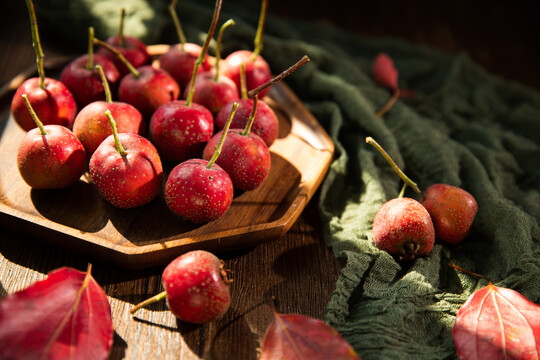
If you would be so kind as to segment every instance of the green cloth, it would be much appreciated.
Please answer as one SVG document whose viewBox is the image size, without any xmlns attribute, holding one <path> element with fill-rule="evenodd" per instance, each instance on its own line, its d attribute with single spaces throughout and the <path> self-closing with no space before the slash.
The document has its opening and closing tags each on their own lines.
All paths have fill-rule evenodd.
<svg viewBox="0 0 540 360">
<path fill-rule="evenodd" d="M 540 144 L 540 97 L 537 92 L 488 73 L 464 54 L 450 55 L 395 39 L 366 39 L 329 27 L 268 16 L 265 32 L 263 55 L 277 74 L 307 54 L 312 62 L 285 80 L 333 138 L 336 146 L 335 159 L 321 188 L 319 205 L 327 243 L 337 256 L 346 260 L 326 311 L 325 320 L 334 327 L 352 344 L 362 359 L 456 359 L 452 329 L 458 309 L 474 291 L 487 285 L 486 281 L 460 272 L 448 266 L 450 262 L 490 278 L 495 285 L 515 289 L 533 302 L 540 303 Z M 391 256 L 373 246 L 371 226 L 376 212 L 384 202 L 397 196 L 402 184 L 381 155 L 364 142 L 366 135 L 375 138 L 389 153 L 403 170 L 423 189 L 434 183 L 446 183 L 464 188 L 477 199 L 479 210 L 470 234 L 461 245 L 450 246 L 437 242 L 431 254 L 406 265 L 399 264 Z M 252 49 L 259 8 L 257 2 L 228 0 L 223 3 L 221 22 L 233 17 L 237 24 L 227 30 L 224 40 L 224 53 L 239 49 Z M 400 87 L 415 91 L 414 97 L 403 98 L 381 119 L 374 115 L 390 98 L 390 92 L 374 82 L 371 71 L 373 59 L 380 52 L 386 52 L 393 58 L 400 73 Z M 189 40 L 201 43 L 201 38 L 208 29 L 213 3 L 180 1 L 179 15 Z M 174 30 L 166 26 L 161 39 L 177 43 Z M 417 197 L 408 191 L 406 196 Z"/>
</svg>

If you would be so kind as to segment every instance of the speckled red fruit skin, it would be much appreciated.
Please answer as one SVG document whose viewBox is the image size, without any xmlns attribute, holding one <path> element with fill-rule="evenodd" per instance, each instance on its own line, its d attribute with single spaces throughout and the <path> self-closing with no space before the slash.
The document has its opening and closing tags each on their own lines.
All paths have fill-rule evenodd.
<svg viewBox="0 0 540 360">
<path fill-rule="evenodd" d="M 87 105 L 78 113 L 73 124 L 73 132 L 79 139 L 85 148 L 88 160 L 100 144 L 109 136 L 113 133 L 108 119 L 104 112 L 109 109 L 111 114 L 115 120 L 118 133 L 135 133 L 144 136 L 146 132 L 146 125 L 139 111 L 131 105 L 126 103 L 116 102 L 109 103 L 105 101 L 96 101 Z"/>
<path fill-rule="evenodd" d="M 23 94 L 27 94 L 28 99 L 38 117 L 44 125 L 62 125 L 70 129 L 77 113 L 77 107 L 76 102 L 72 94 L 66 86 L 59 81 L 49 78 L 44 78 L 45 89 L 39 88 L 39 78 L 35 77 L 24 81 L 14 94 L 11 105 L 11 112 L 15 121 L 26 131 L 38 127 L 31 116 L 22 97 Z"/>
<path fill-rule="evenodd" d="M 206 251 L 196 250 L 184 254 L 172 261 L 165 269 L 162 275 L 162 282 L 166 292 L 166 298 L 169 309 L 178 318 L 184 321 L 196 324 L 206 323 L 215 320 L 220 317 L 228 310 L 230 303 L 229 287 L 222 273 L 221 261 L 214 255 Z"/>
<path fill-rule="evenodd" d="M 102 68 L 112 93 L 116 94 L 116 90 L 120 79 L 120 73 L 112 61 L 95 53 L 93 57 L 94 68 L 87 70 L 88 55 L 83 55 L 78 57 L 63 68 L 60 76 L 60 80 L 72 93 L 77 103 L 78 108 L 82 108 L 92 102 L 100 100 L 105 100 L 105 92 L 99 72 L 95 69 L 95 65 L 100 65 Z"/>
<path fill-rule="evenodd" d="M 268 148 L 264 141 L 257 135 L 251 132 L 247 135 L 242 135 L 243 129 L 230 129 L 228 132 L 219 156 L 216 163 L 224 169 L 229 175 L 235 187 L 241 190 L 250 191 L 259 187 L 264 181 L 270 172 L 271 162 L 271 156 Z M 221 131 L 211 138 L 203 152 L 203 158 L 207 160 L 211 158 L 220 139 L 221 135 Z"/>
<path fill-rule="evenodd" d="M 46 125 L 44 128 L 48 135 L 41 135 L 40 130 L 35 128 L 26 133 L 20 143 L 17 154 L 17 163 L 19 171 L 24 181 L 31 187 L 35 189 L 56 189 L 65 188 L 77 182 L 85 170 L 86 166 L 86 154 L 83 145 L 70 130 L 63 126 L 57 125 Z"/>
<path fill-rule="evenodd" d="M 472 195 L 463 189 L 451 185 L 443 184 L 433 184 L 424 191 L 424 196 L 421 202 L 430 214 L 435 228 L 436 237 L 442 241 L 451 244 L 456 244 L 464 240 L 468 235 L 478 210 L 478 206 L 476 201 Z"/>
<path fill-rule="evenodd" d="M 384 250 L 393 255 L 399 255 L 406 244 L 411 243 L 418 247 L 415 254 L 409 254 L 413 257 L 426 255 L 431 252 L 434 245 L 435 237 L 435 233 L 432 221 L 430 216 L 426 209 L 417 201 L 412 198 L 396 198 L 384 203 L 375 216 L 372 229 L 374 242 L 377 248 Z"/>
<path fill-rule="evenodd" d="M 262 101 L 258 101 L 257 109 L 251 131 L 263 139 L 267 146 L 270 147 L 278 136 L 279 130 L 279 122 L 275 113 L 269 105 Z M 238 106 L 230 125 L 230 129 L 244 129 L 248 122 L 253 106 L 253 99 L 237 99 Z M 215 117 L 215 127 L 218 131 L 224 128 L 232 109 L 233 101 L 224 106 Z"/>
<path fill-rule="evenodd" d="M 191 43 L 185 43 L 183 47 L 179 44 L 170 47 L 169 50 L 159 57 L 160 67 L 168 72 L 178 83 L 182 89 L 188 88 L 192 76 L 195 63 L 200 53 L 201 49 L 199 45 Z M 198 69 L 198 73 L 211 70 L 211 65 L 209 61 L 209 57 L 206 56 Z"/>
<path fill-rule="evenodd" d="M 246 86 L 248 91 L 253 89 L 267 82 L 272 79 L 271 71 L 269 65 L 260 54 L 253 62 L 251 59 L 253 52 L 245 50 L 240 50 L 232 53 L 225 58 L 222 64 L 222 74 L 228 77 L 234 81 L 238 89 L 241 89 L 240 76 L 240 64 L 244 63 L 245 68 Z M 258 94 L 259 98 L 263 98 L 269 92 L 269 87 Z"/>
<path fill-rule="evenodd" d="M 215 76 L 212 72 L 204 72 L 197 75 L 195 79 L 193 98 L 193 102 L 205 107 L 215 114 L 219 112 L 223 106 L 239 98 L 239 93 L 237 87 L 233 81 L 227 77 L 220 75 L 216 81 Z M 184 90 L 184 97 L 186 99 L 190 90 L 189 87 Z"/>
<path fill-rule="evenodd" d="M 135 77 L 132 73 L 125 75 L 120 82 L 118 92 L 118 100 L 132 105 L 140 111 L 144 119 L 148 120 L 158 107 L 171 101 L 178 99 L 180 92 L 180 88 L 177 82 L 164 70 L 148 65 L 136 69 L 140 73 L 139 77 Z"/>
<path fill-rule="evenodd" d="M 150 56 L 144 43 L 140 40 L 134 37 L 128 36 L 124 36 L 125 42 L 125 46 L 122 45 L 122 41 L 120 35 L 114 35 L 106 40 L 106 42 L 117 50 L 136 68 L 148 64 L 150 61 Z M 128 74 L 129 70 L 123 62 L 114 54 L 105 48 L 101 46 L 96 53 L 106 57 L 110 60 L 112 60 L 122 75 Z"/>
<path fill-rule="evenodd" d="M 161 189 L 163 178 L 163 173 L 161 161 L 155 148 L 148 140 L 141 136 L 129 133 L 119 133 L 118 137 L 127 154 L 123 156 L 118 152 L 112 135 L 106 138 L 90 158 L 89 169 L 92 180 L 98 192 L 113 205 L 120 208 L 132 208 L 145 205 L 156 197 Z"/>
<path fill-rule="evenodd" d="M 164 160 L 171 161 L 181 162 L 191 158 L 200 158 L 204 147 L 213 134 L 214 128 L 213 118 L 211 112 L 207 109 L 199 104 L 193 103 L 189 106 L 184 105 L 186 102 L 182 100 L 176 100 L 163 105 L 157 109 L 150 120 L 149 129 L 149 135 L 152 142 L 156 147 Z"/>
<path fill-rule="evenodd" d="M 232 202 L 234 193 L 233 185 L 231 180 L 227 173 L 218 165 L 214 164 L 211 169 L 207 168 L 208 161 L 201 159 L 190 159 L 176 166 L 169 174 L 165 187 L 165 198 L 167 205 L 173 212 L 186 218 L 195 223 L 205 223 L 216 219 L 222 216 L 229 208 Z"/>
</svg>

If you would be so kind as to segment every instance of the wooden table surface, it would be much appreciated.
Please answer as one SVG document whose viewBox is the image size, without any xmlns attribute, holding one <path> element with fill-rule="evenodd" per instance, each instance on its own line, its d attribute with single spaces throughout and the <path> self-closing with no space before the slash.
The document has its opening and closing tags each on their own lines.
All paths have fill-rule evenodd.
<svg viewBox="0 0 540 360">
<path fill-rule="evenodd" d="M 196 359 L 200 358 L 227 359 L 256 359 L 260 341 L 273 316 L 266 302 L 273 295 L 276 299 L 276 307 L 280 312 L 302 314 L 317 318 L 323 318 L 326 305 L 334 289 L 340 266 L 339 262 L 324 244 L 317 206 L 317 193 L 289 232 L 281 238 L 244 250 L 221 254 L 234 279 L 231 288 L 232 304 L 225 317 L 200 327 L 177 321 L 163 302 L 142 310 L 134 318 L 128 313 L 133 304 L 162 291 L 161 279 L 162 267 L 139 270 L 126 270 L 27 236 L 22 232 L 0 228 L 0 297 L 22 289 L 45 277 L 49 271 L 65 265 L 85 271 L 89 262 L 93 264 L 93 275 L 108 296 L 111 305 L 115 335 L 111 359 Z M 466 51 L 489 70 L 540 90 L 538 26 L 536 20 L 540 5 L 531 1 L 462 1 L 436 2 L 424 0 L 371 2 L 353 11 L 344 11 L 346 7 L 359 7 L 355 1 L 339 0 L 329 7 L 326 2 L 314 1 L 308 10 L 303 2 L 272 0 L 269 11 L 282 15 L 335 23 L 362 36 L 398 36 L 419 44 L 434 46 L 449 52 Z M 35 62 L 25 4 L 20 0 L 11 2 L 3 1 L 0 7 L 0 86 Z M 0 101 L 0 116 L 7 116 L 11 95 Z M 44 45 L 45 55 L 53 56 L 56 48 Z"/>
</svg>

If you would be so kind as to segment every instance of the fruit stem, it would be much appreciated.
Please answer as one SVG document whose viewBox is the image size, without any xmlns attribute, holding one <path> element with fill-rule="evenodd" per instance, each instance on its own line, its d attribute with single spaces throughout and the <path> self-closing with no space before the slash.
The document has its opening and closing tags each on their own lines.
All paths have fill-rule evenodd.
<svg viewBox="0 0 540 360">
<path fill-rule="evenodd" d="M 41 89 L 45 89 L 45 83 L 44 85 L 45 78 L 45 74 L 43 62 L 44 56 L 40 40 L 34 5 L 31 0 L 26 0 L 26 2 L 30 18 L 32 37 L 33 42 L 32 42 L 36 55 L 36 60 L 40 82 L 39 80 L 39 86 Z"/>
<path fill-rule="evenodd" d="M 126 152 L 121 143 L 118 136 L 118 133 L 115 120 L 114 120 L 110 111 L 111 110 L 107 110 L 106 109 L 105 114 L 107 117 L 112 128 L 114 140 L 117 150 L 121 156 L 125 156 Z"/>
<path fill-rule="evenodd" d="M 415 182 L 408 178 L 388 154 L 374 139 L 370 137 L 366 137 L 366 142 L 376 148 L 383 156 L 391 166 L 394 170 L 405 183 L 407 185 L 411 187 L 418 195 L 422 196 L 422 193 Z"/>
<path fill-rule="evenodd" d="M 246 81 L 245 70 L 245 63 L 242 62 L 240 65 L 240 77 L 241 97 L 242 99 L 246 99 L 248 98 Z"/>
<path fill-rule="evenodd" d="M 219 15 L 221 8 L 222 0 L 216 0 L 213 16 L 210 27 L 204 42 L 200 53 L 194 65 L 192 76 L 190 82 L 190 88 L 185 104 L 187 106 L 191 106 L 194 90 L 195 82 L 195 78 L 199 68 L 203 61 L 207 53 L 208 48 L 216 28 Z"/>
<path fill-rule="evenodd" d="M 41 136 L 42 135 L 47 135 L 47 132 L 45 131 L 43 123 L 42 123 L 33 109 L 28 99 L 27 94 L 22 94 L 22 97 L 27 107 L 27 108 L 40 131 Z"/>
<path fill-rule="evenodd" d="M 211 169 L 220 154 L 229 128 L 235 113 L 239 104 L 235 101 L 232 106 L 231 112 L 225 125 L 222 131 L 222 133 L 218 144 L 216 145 L 214 153 L 207 165 L 207 169 Z"/>
<path fill-rule="evenodd" d="M 94 28 L 89 26 L 88 31 L 88 43 L 87 62 L 86 69 L 89 70 L 93 70 L 94 68 L 94 58 L 93 54 L 94 42 L 93 43 L 94 37 Z"/>
<path fill-rule="evenodd" d="M 124 23 L 125 15 L 126 11 L 124 7 L 122 7 L 121 10 L 120 22 L 119 29 L 119 34 L 121 42 L 121 45 L 124 49 L 126 46 L 126 42 L 124 32 Z"/>
<path fill-rule="evenodd" d="M 132 75 L 136 78 L 137 78 L 141 75 L 140 74 L 130 62 L 124 57 L 125 56 L 112 46 L 105 42 L 97 38 L 94 38 L 94 43 L 104 47 L 105 48 L 113 53 L 122 63 L 126 65 Z"/>
<path fill-rule="evenodd" d="M 269 87 L 275 83 L 280 81 L 310 61 L 309 57 L 305 54 L 299 61 L 287 69 L 277 76 L 263 84 L 254 89 L 250 90 L 247 97 L 252 98 L 262 91 Z"/>
<path fill-rule="evenodd" d="M 470 271 L 452 263 L 448 263 L 449 266 L 467 274 L 484 279 L 490 282 L 489 283 L 491 286 L 492 284 L 492 283 L 491 279 L 486 276 Z"/>
<path fill-rule="evenodd" d="M 407 187 L 407 183 L 404 183 L 398 196 L 398 198 L 403 198 L 404 196 L 405 191 Z"/>
<path fill-rule="evenodd" d="M 131 314 L 133 314 L 139 309 L 153 303 L 160 301 L 166 297 L 166 291 L 164 291 L 156 295 L 141 302 L 133 307 L 130 311 Z"/>
<path fill-rule="evenodd" d="M 381 117 L 392 107 L 399 97 L 400 95 L 400 91 L 399 89 L 395 89 L 393 94 L 391 98 L 389 100 L 376 114 L 376 116 L 380 118 Z"/>
<path fill-rule="evenodd" d="M 242 135 L 246 136 L 250 133 L 255 117 L 258 105 L 258 97 L 256 94 L 254 98 L 253 96 L 253 105 L 252 110 L 249 116 L 248 121 L 244 130 L 242 133 Z"/>
<path fill-rule="evenodd" d="M 254 41 L 254 50 L 251 59 L 254 62 L 257 58 L 262 50 L 263 44 L 262 37 L 263 39 L 263 32 L 266 18 L 267 0 L 262 0 L 260 13 L 257 31 Z"/>
<path fill-rule="evenodd" d="M 184 45 L 187 41 L 180 22 L 175 8 L 177 3 L 177 0 L 171 0 L 171 1 L 168 7 L 169 12 L 173 20 L 174 25 L 180 42 L 180 47 L 183 51 Z"/>
<path fill-rule="evenodd" d="M 107 103 L 112 103 L 112 97 L 109 85 L 107 79 L 101 66 L 99 64 L 95 66 L 95 67 L 99 74 L 101 79 L 105 94 L 105 98 Z"/>
<path fill-rule="evenodd" d="M 223 34 L 226 28 L 235 24 L 234 20 L 230 19 L 222 25 L 220 29 L 218 34 L 216 47 L 215 66 L 215 76 L 214 81 L 218 81 L 220 73 L 220 68 L 219 64 L 221 59 L 221 47 Z"/>
</svg>

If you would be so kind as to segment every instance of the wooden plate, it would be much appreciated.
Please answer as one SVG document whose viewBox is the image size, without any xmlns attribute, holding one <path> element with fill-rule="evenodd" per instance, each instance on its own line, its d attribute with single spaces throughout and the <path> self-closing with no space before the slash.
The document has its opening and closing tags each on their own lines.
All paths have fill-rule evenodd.
<svg viewBox="0 0 540 360">
<path fill-rule="evenodd" d="M 266 99 L 278 116 L 280 124 L 280 135 L 271 148 L 272 171 L 261 187 L 253 191 L 236 194 L 230 209 L 221 218 L 203 225 L 196 225 L 177 216 L 168 209 L 162 195 L 144 207 L 128 210 L 115 208 L 100 197 L 86 173 L 73 187 L 61 190 L 32 190 L 20 177 L 16 163 L 16 153 L 20 142 L 25 133 L 9 115 L 0 120 L 0 224 L 72 250 L 88 254 L 123 267 L 132 268 L 143 268 L 167 263 L 182 253 L 196 249 L 204 249 L 217 253 L 234 249 L 254 246 L 265 241 L 275 240 L 288 231 L 305 207 L 322 181 L 333 158 L 334 144 L 319 123 L 285 84 L 281 82 L 274 85 Z"/>
</svg>

